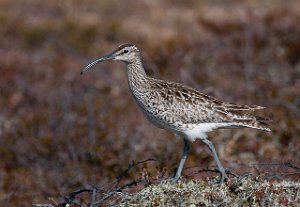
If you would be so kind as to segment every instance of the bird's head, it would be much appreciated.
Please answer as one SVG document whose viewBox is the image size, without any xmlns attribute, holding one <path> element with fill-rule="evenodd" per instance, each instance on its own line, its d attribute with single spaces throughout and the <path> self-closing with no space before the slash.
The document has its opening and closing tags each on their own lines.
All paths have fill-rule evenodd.
<svg viewBox="0 0 300 207">
<path fill-rule="evenodd" d="M 139 61 L 140 57 L 140 54 L 138 49 L 135 45 L 126 43 L 128 44 L 123 44 L 119 46 L 116 50 L 109 54 L 97 59 L 89 64 L 84 68 L 82 69 L 81 74 L 96 64 L 100 62 L 102 62 L 106 60 L 120 60 L 126 63 L 127 64 L 132 63 L 136 61 Z"/>
</svg>

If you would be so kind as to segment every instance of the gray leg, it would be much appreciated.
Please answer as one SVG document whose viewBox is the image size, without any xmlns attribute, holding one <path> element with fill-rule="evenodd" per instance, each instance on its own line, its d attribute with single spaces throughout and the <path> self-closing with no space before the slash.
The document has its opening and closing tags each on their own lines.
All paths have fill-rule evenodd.
<svg viewBox="0 0 300 207">
<path fill-rule="evenodd" d="M 213 143 L 211 142 L 207 139 L 202 139 L 203 142 L 207 145 L 208 145 L 209 148 L 213 155 L 215 161 L 217 165 L 218 169 L 220 173 L 220 178 L 217 183 L 221 184 L 222 183 L 223 183 L 226 177 L 225 169 L 223 167 L 219 159 L 214 147 Z"/>
<path fill-rule="evenodd" d="M 184 148 L 180 163 L 175 176 L 173 179 L 173 181 L 176 181 L 180 178 L 183 167 L 189 151 L 190 147 L 188 142 L 185 138 L 184 141 Z"/>
</svg>

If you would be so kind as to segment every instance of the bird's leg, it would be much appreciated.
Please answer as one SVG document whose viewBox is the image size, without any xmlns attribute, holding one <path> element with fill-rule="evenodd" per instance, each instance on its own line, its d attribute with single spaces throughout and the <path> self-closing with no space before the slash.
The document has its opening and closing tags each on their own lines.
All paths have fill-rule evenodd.
<svg viewBox="0 0 300 207">
<path fill-rule="evenodd" d="M 215 149 L 213 143 L 207 139 L 202 139 L 203 142 L 207 145 L 208 145 L 209 148 L 213 155 L 215 161 L 217 165 L 218 169 L 220 173 L 220 179 L 216 182 L 219 184 L 223 183 L 226 178 L 226 174 L 225 170 L 220 161 L 217 154 Z"/>
<path fill-rule="evenodd" d="M 175 176 L 175 177 L 171 180 L 175 182 L 180 178 L 183 167 L 189 151 L 190 150 L 190 146 L 187 140 L 184 137 L 184 148 L 180 163 Z"/>
</svg>

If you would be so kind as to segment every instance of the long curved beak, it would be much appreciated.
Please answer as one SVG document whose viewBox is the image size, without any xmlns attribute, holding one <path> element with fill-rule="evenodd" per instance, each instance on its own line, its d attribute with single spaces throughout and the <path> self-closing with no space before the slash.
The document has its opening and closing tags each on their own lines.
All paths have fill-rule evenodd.
<svg viewBox="0 0 300 207">
<path fill-rule="evenodd" d="M 86 71 L 96 64 L 102 62 L 106 60 L 113 59 L 114 57 L 114 55 L 112 54 L 108 54 L 110 55 L 107 55 L 95 60 L 89 64 L 84 68 L 82 69 L 80 73 L 81 75 Z"/>
</svg>

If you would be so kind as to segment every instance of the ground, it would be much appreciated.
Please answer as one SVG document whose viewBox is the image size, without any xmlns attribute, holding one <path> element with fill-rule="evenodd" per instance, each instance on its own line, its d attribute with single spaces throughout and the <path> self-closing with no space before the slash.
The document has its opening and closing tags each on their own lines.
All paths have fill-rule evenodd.
<svg viewBox="0 0 300 207">
<path fill-rule="evenodd" d="M 218 185 L 214 185 L 212 181 L 180 181 L 174 185 L 169 182 L 163 182 L 157 185 L 152 185 L 147 187 L 137 194 L 131 195 L 124 194 L 120 195 L 120 206 L 174 206 L 187 206 L 191 207 L 200 206 L 226 206 L 230 207 L 247 206 L 251 207 L 258 206 L 296 206 L 300 205 L 300 183 L 298 182 L 283 181 L 279 182 L 269 182 L 263 179 L 264 180 L 249 178 L 246 177 L 241 179 L 230 179 L 227 184 Z"/>
</svg>

